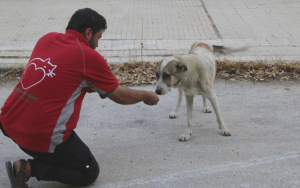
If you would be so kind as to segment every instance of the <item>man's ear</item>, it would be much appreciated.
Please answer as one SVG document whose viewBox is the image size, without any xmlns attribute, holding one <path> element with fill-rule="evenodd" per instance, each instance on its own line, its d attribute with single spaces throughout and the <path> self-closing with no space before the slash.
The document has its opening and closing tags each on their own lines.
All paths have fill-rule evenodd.
<svg viewBox="0 0 300 188">
<path fill-rule="evenodd" d="M 186 72 L 187 70 L 187 66 L 183 64 L 180 63 L 176 65 L 176 68 L 178 72 Z"/>
<path fill-rule="evenodd" d="M 89 41 L 92 37 L 92 29 L 90 28 L 86 28 L 86 29 L 83 34 L 85 38 Z"/>
</svg>

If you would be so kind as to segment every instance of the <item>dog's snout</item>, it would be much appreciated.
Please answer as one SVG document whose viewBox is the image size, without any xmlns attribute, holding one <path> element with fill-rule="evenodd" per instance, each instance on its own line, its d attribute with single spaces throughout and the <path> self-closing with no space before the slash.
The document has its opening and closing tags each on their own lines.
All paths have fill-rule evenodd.
<svg viewBox="0 0 300 188">
<path fill-rule="evenodd" d="M 162 90 L 163 89 L 159 88 L 155 90 L 156 94 L 161 95 L 162 94 Z"/>
</svg>

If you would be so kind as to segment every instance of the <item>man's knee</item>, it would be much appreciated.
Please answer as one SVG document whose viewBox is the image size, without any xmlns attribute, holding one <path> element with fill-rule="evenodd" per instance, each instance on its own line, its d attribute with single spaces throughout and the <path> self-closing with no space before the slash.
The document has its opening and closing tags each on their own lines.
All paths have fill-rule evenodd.
<svg viewBox="0 0 300 188">
<path fill-rule="evenodd" d="M 85 172 L 86 178 L 86 185 L 88 185 L 96 181 L 99 175 L 100 171 L 100 169 L 98 164 L 95 160 L 92 165 L 88 166 L 86 166 L 87 170 L 86 174 Z"/>
</svg>

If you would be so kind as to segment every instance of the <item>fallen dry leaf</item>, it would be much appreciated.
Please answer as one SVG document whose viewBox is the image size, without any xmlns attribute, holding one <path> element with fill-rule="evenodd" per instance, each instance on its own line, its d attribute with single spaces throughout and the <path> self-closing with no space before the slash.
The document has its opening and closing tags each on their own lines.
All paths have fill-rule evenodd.
<svg viewBox="0 0 300 188">
<path fill-rule="evenodd" d="M 291 63 L 287 62 L 276 62 L 272 64 L 263 63 L 259 62 L 233 62 L 225 60 L 223 61 L 217 61 L 217 67 L 216 78 L 234 81 L 248 80 L 251 81 L 267 81 L 272 80 L 287 81 L 292 80 L 296 81 L 300 81 L 300 62 L 295 62 Z M 155 74 L 156 70 L 157 62 L 151 62 L 138 61 L 129 63 L 127 62 L 120 64 L 108 64 L 112 72 L 116 77 L 121 85 L 126 86 L 147 85 L 154 85 L 156 82 L 156 78 Z M 24 68 L 17 68 L 2 72 L 1 73 L 0 78 L 8 80 L 12 78 L 16 78 L 21 77 L 24 70 Z"/>
</svg>

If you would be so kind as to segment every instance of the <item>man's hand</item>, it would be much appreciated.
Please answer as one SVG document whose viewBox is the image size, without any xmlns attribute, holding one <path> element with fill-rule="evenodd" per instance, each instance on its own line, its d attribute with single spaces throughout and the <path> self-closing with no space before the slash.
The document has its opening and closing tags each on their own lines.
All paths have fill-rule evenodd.
<svg viewBox="0 0 300 188">
<path fill-rule="evenodd" d="M 147 96 L 148 95 L 145 100 L 143 100 L 144 103 L 148 105 L 156 105 L 158 103 L 159 99 L 156 93 L 148 91 L 144 91 L 147 92 Z"/>
<path fill-rule="evenodd" d="M 89 93 L 97 92 L 96 91 L 94 87 L 93 87 L 89 87 L 87 91 Z"/>
</svg>

